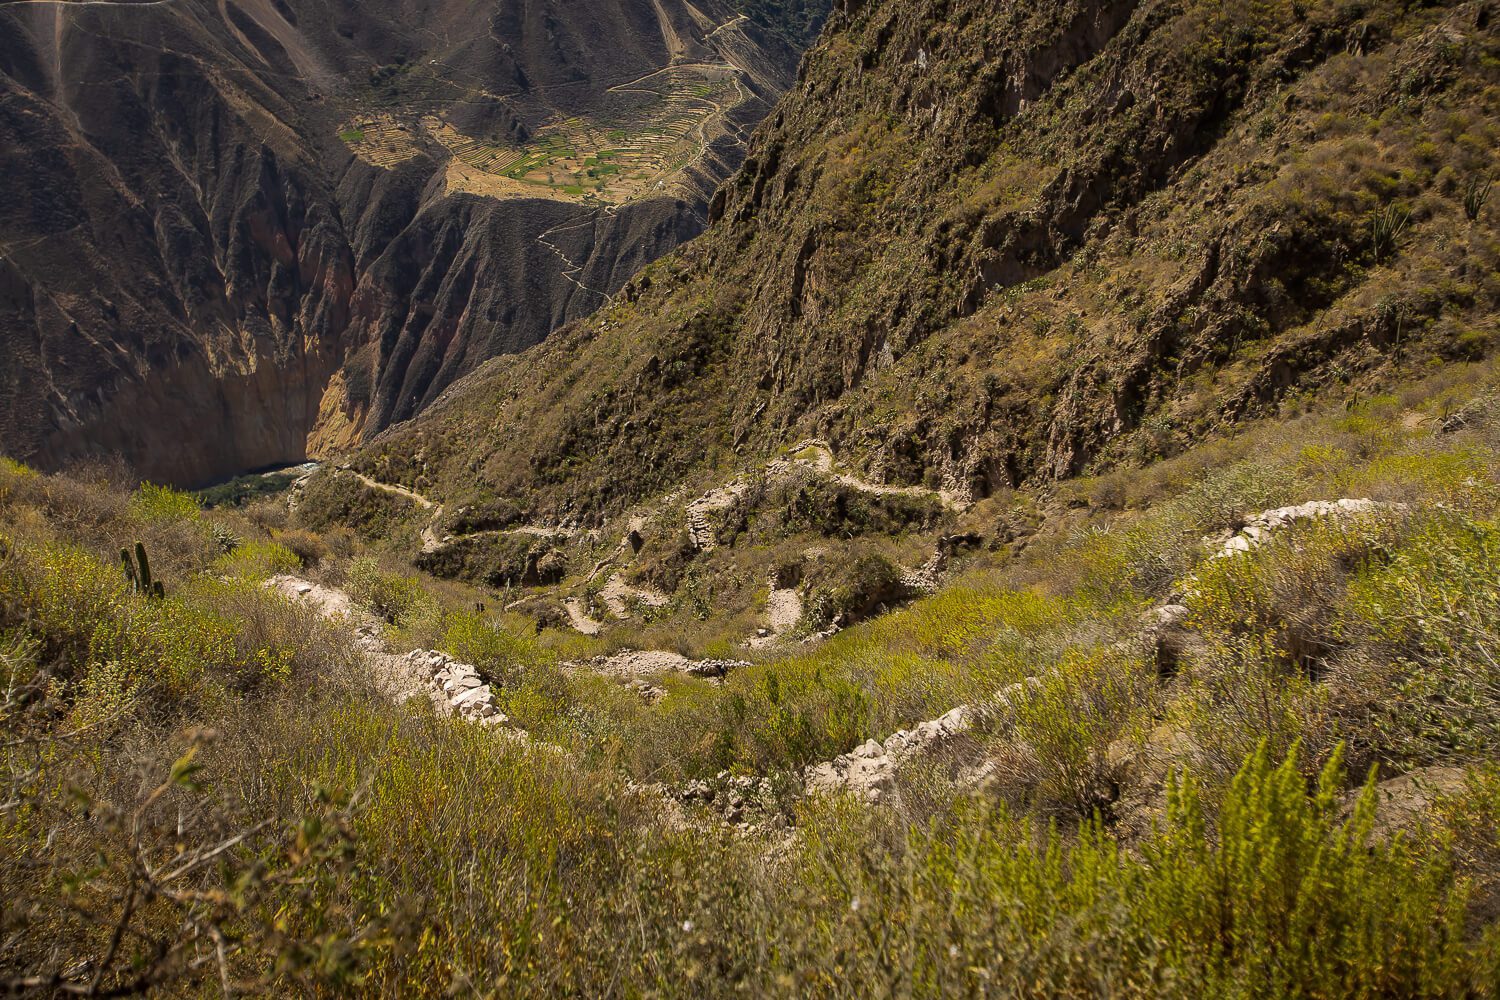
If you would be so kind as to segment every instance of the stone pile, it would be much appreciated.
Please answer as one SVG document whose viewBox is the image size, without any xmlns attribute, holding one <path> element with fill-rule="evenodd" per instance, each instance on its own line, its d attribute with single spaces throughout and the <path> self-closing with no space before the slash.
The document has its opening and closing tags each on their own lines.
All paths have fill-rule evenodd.
<svg viewBox="0 0 1500 1000">
<path fill-rule="evenodd" d="M 414 650 L 402 658 L 412 673 L 426 681 L 434 701 L 440 708 L 467 720 L 487 726 L 512 726 L 511 722 L 499 709 L 490 686 L 483 681 L 476 668 L 435 650 Z"/>
<path fill-rule="evenodd" d="M 379 686 L 395 702 L 426 695 L 440 711 L 488 727 L 503 727 L 521 736 L 525 735 L 501 712 L 489 685 L 485 684 L 477 669 L 437 650 L 414 650 L 402 656 L 388 651 L 380 624 L 359 609 L 346 592 L 291 576 L 277 576 L 265 585 L 315 610 L 323 617 L 352 626 L 353 646 L 361 652 Z"/>
<path fill-rule="evenodd" d="M 628 681 L 625 686 L 629 689 L 636 692 L 648 705 L 655 705 L 667 697 L 666 690 L 649 682 L 642 678 L 636 677 Z"/>
<path fill-rule="evenodd" d="M 677 799 L 685 805 L 703 804 L 730 824 L 746 824 L 752 816 L 764 816 L 775 812 L 775 797 L 770 779 L 756 776 L 735 776 L 725 771 L 708 780 L 698 779 L 691 781 L 677 792 Z"/>
<path fill-rule="evenodd" d="M 721 680 L 734 670 L 750 666 L 746 661 L 718 659 L 707 659 L 699 661 L 692 661 L 687 667 L 685 672 L 691 676 L 714 680 Z"/>
<path fill-rule="evenodd" d="M 995 718 L 1010 710 L 1017 696 L 1041 683 L 1037 677 L 1028 677 L 997 692 L 988 700 L 956 707 L 943 715 L 895 733 L 882 742 L 873 739 L 832 760 L 808 766 L 803 773 L 804 787 L 809 794 L 850 792 L 872 804 L 895 794 L 897 771 L 904 765 L 920 758 L 934 755 L 973 730 L 985 720 Z"/>
<path fill-rule="evenodd" d="M 882 743 L 872 739 L 851 751 L 832 760 L 809 766 L 804 773 L 805 785 L 809 793 L 833 793 L 848 791 L 872 803 L 880 802 L 894 791 L 896 774 L 902 764 L 917 757 L 930 754 L 971 729 L 982 713 L 974 706 L 962 705 L 935 719 L 923 722 L 910 729 L 898 731 Z"/>
<path fill-rule="evenodd" d="M 1251 551 L 1265 542 L 1276 531 L 1296 522 L 1329 517 L 1350 517 L 1384 511 L 1405 511 L 1404 505 L 1388 504 L 1369 499 L 1340 499 L 1335 501 L 1313 501 L 1302 504 L 1265 511 L 1249 518 L 1243 529 L 1227 538 L 1205 540 L 1209 545 L 1218 544 L 1218 550 L 1212 558 L 1227 558 Z"/>
<path fill-rule="evenodd" d="M 614 654 L 598 656 L 581 663 L 564 664 L 565 668 L 587 670 L 604 675 L 625 678 L 670 673 L 678 673 L 719 682 L 731 672 L 750 665 L 747 661 L 716 659 L 695 661 L 675 652 L 663 650 L 623 650 Z"/>
</svg>

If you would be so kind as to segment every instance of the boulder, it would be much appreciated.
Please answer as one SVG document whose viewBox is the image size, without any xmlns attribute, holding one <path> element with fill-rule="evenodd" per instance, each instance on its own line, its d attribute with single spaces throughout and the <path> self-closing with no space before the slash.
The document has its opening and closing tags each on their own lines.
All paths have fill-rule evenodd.
<svg viewBox="0 0 1500 1000">
<path fill-rule="evenodd" d="M 478 705 L 482 703 L 491 703 L 493 698 L 491 689 L 487 686 L 477 686 L 460 691 L 452 697 L 452 703 L 456 708 L 463 709 Z"/>
</svg>

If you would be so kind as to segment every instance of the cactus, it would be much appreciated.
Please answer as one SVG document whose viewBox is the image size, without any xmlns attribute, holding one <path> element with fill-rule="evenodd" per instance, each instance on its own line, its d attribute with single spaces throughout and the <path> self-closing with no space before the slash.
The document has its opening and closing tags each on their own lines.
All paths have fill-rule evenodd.
<svg viewBox="0 0 1500 1000">
<path fill-rule="evenodd" d="M 1396 205 L 1388 205 L 1385 209 L 1377 213 L 1372 217 L 1370 226 L 1372 250 L 1377 261 L 1385 259 L 1396 250 L 1397 242 L 1408 226 L 1410 219 L 1410 213 Z"/>
<path fill-rule="evenodd" d="M 241 544 L 241 539 L 230 529 L 221 523 L 215 522 L 211 524 L 211 533 L 215 543 L 224 554 L 232 554 Z"/>
<path fill-rule="evenodd" d="M 1489 196 L 1494 183 L 1492 177 L 1474 175 L 1467 180 L 1463 193 L 1463 206 L 1466 217 L 1471 223 L 1477 221 Z"/>
<path fill-rule="evenodd" d="M 160 581 L 153 579 L 147 553 L 143 543 L 136 542 L 133 558 L 129 548 L 121 548 L 121 559 L 125 573 L 136 593 L 158 599 L 164 597 L 164 586 Z"/>
</svg>

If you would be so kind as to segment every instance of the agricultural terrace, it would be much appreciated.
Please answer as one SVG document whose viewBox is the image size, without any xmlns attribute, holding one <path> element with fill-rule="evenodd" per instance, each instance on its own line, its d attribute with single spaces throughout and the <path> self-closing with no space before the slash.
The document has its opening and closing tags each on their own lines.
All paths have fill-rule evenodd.
<svg viewBox="0 0 1500 1000">
<path fill-rule="evenodd" d="M 607 90 L 600 109 L 589 117 L 561 116 L 539 128 L 531 142 L 517 146 L 498 138 L 480 138 L 460 132 L 440 113 L 381 112 L 354 116 L 339 128 L 339 136 L 360 159 L 383 168 L 393 168 L 427 150 L 447 158 L 448 190 L 500 198 L 540 197 L 614 206 L 672 189 L 682 170 L 700 158 L 713 142 L 736 129 L 728 114 L 751 96 L 736 70 L 725 64 L 676 65 Z"/>
</svg>

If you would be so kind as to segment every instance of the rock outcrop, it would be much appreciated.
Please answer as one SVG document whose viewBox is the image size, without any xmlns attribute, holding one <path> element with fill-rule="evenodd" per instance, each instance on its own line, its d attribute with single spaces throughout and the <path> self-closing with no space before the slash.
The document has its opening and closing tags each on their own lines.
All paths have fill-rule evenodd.
<svg viewBox="0 0 1500 1000">
<path fill-rule="evenodd" d="M 403 701 L 415 697 L 429 698 L 440 713 L 456 716 L 483 726 L 503 728 L 517 738 L 526 737 L 500 710 L 492 689 L 483 679 L 477 668 L 436 650 L 414 650 L 402 656 L 389 651 L 380 626 L 343 591 L 287 574 L 267 580 L 267 587 L 309 607 L 325 618 L 344 624 L 351 630 L 351 644 L 361 653 L 377 686 L 394 700 Z"/>
</svg>

